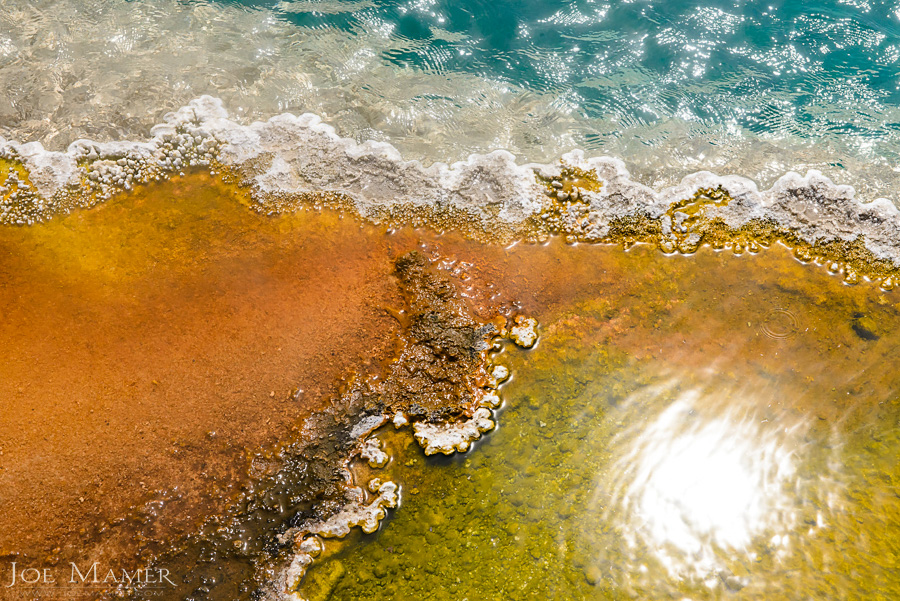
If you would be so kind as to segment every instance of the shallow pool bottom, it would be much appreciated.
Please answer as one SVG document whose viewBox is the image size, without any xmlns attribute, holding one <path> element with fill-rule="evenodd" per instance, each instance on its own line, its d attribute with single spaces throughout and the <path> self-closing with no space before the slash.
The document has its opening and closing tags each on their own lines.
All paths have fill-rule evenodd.
<svg viewBox="0 0 900 601">
<path fill-rule="evenodd" d="M 509 367 L 514 377 L 503 387 L 499 427 L 466 455 L 426 459 L 408 431 L 388 426 L 379 436 L 394 459 L 381 471 L 358 467 L 357 478 L 388 478 L 401 484 L 401 503 L 376 534 L 327 543 L 325 556 L 309 572 L 300 590 L 308 599 L 485 599 L 534 598 L 573 599 L 796 599 L 893 598 L 900 595 L 900 500 L 898 496 L 900 441 L 899 375 L 891 368 L 900 318 L 893 295 L 868 284 L 848 286 L 818 267 L 800 264 L 781 246 L 743 258 L 705 249 L 690 257 L 667 257 L 643 246 L 629 250 L 553 245 L 523 250 L 519 270 L 555 255 L 560 272 L 545 276 L 533 310 L 542 323 L 539 345 L 529 352 L 509 345 L 495 355 L 495 362 Z M 591 252 L 594 260 L 564 284 L 567 255 Z M 566 285 L 566 298 L 549 293 Z"/>
</svg>

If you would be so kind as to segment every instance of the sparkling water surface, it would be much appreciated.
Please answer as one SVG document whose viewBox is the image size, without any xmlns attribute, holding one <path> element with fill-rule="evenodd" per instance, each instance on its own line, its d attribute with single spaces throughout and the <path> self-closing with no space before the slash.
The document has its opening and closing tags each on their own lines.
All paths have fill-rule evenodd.
<svg viewBox="0 0 900 601">
<path fill-rule="evenodd" d="M 900 51 L 900 7 L 897 3 L 839 2 L 676 2 L 510 1 L 438 2 L 434 1 L 351 3 L 282 2 L 274 7 L 287 21 L 309 29 L 334 28 L 359 36 L 377 29 L 402 46 L 380 50 L 384 61 L 437 74 L 464 72 L 532 91 L 557 95 L 560 106 L 591 119 L 611 121 L 650 145 L 654 139 L 638 130 L 673 118 L 708 128 L 744 129 L 759 134 L 824 138 L 851 135 L 870 141 L 892 138 L 898 127 L 894 111 L 900 99 L 897 74 Z M 590 141 L 590 146 L 603 147 L 602 135 Z"/>
<path fill-rule="evenodd" d="M 204 93 L 220 96 L 239 119 L 265 118 L 284 111 L 320 113 L 345 136 L 391 141 L 412 159 L 453 161 L 471 152 L 505 148 L 530 160 L 552 160 L 575 147 L 622 157 L 638 177 L 653 185 L 667 185 L 698 169 L 744 175 L 766 185 L 789 170 L 821 169 L 840 183 L 851 183 L 868 197 L 893 195 L 900 124 L 898 66 L 900 59 L 900 4 L 896 2 L 587 2 L 302 0 L 277 2 L 177 2 L 170 0 L 61 2 L 6 0 L 0 1 L 0 80 L 7 92 L 0 99 L 0 134 L 61 149 L 78 137 L 101 139 L 141 138 L 165 113 Z"/>
</svg>

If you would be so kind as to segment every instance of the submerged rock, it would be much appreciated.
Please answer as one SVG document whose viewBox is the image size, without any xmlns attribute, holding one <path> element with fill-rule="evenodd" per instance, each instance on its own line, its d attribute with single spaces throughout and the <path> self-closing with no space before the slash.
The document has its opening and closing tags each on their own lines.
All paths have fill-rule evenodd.
<svg viewBox="0 0 900 601">
<path fill-rule="evenodd" d="M 352 495 L 356 499 L 343 508 L 340 512 L 324 521 L 308 526 L 303 534 L 317 534 L 327 538 L 340 538 L 346 536 L 354 526 L 359 526 L 365 533 L 371 533 L 377 530 L 380 520 L 386 516 L 385 508 L 395 508 L 399 500 L 399 488 L 394 482 L 386 481 L 377 488 L 378 496 L 368 504 L 364 504 L 364 494 L 362 490 L 357 488 L 352 491 Z"/>
<path fill-rule="evenodd" d="M 536 342 L 538 337 L 536 329 L 537 327 L 537 320 L 533 318 L 528 318 L 518 315 L 515 319 L 515 324 L 510 330 L 510 338 L 519 346 L 525 348 L 532 348 Z"/>
<path fill-rule="evenodd" d="M 309 525 L 294 534 L 295 548 L 297 549 L 285 574 L 285 579 L 289 589 L 296 589 L 310 566 L 323 549 L 322 541 L 316 535 L 328 538 L 340 538 L 346 536 L 354 526 L 360 526 L 365 533 L 371 533 L 375 531 L 386 514 L 386 509 L 396 507 L 399 500 L 399 489 L 395 483 L 388 481 L 379 484 L 377 490 L 378 496 L 366 505 L 362 489 L 356 488 L 351 491 L 355 499 L 349 503 L 338 513 L 323 521 Z M 303 599 L 295 592 L 290 592 L 289 597 L 298 601 Z"/>
<path fill-rule="evenodd" d="M 416 441 L 423 447 L 426 455 L 432 455 L 438 453 L 448 455 L 457 451 L 464 452 L 468 450 L 472 442 L 480 438 L 482 433 L 492 430 L 495 426 L 491 413 L 487 408 L 479 408 L 473 415 L 471 419 L 461 422 L 445 424 L 435 424 L 419 422 L 413 424 Z"/>
<path fill-rule="evenodd" d="M 499 407 L 502 401 L 498 395 L 492 392 L 489 392 L 482 396 L 479 402 L 479 406 L 484 407 L 491 408 L 495 408 Z"/>
<path fill-rule="evenodd" d="M 367 462 L 370 467 L 375 468 L 382 468 L 387 464 L 390 458 L 388 454 L 384 451 L 382 442 L 377 438 L 372 437 L 366 440 L 362 445 L 360 451 L 360 457 Z"/>
<path fill-rule="evenodd" d="M 395 414 L 392 420 L 392 422 L 397 429 L 401 428 L 409 423 L 409 421 L 403 413 L 398 411 Z"/>
</svg>

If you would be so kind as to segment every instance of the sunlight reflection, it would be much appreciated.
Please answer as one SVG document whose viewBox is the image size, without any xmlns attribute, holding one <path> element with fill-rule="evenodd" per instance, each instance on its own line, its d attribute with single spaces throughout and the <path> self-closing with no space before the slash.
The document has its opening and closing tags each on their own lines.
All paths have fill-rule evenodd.
<svg viewBox="0 0 900 601">
<path fill-rule="evenodd" d="M 707 579 L 721 568 L 718 551 L 751 553 L 751 542 L 765 532 L 773 545 L 786 550 L 790 540 L 785 533 L 792 523 L 787 487 L 794 474 L 800 422 L 789 426 L 756 417 L 753 412 L 740 409 L 737 402 L 721 410 L 711 408 L 711 401 L 697 390 L 681 394 L 629 443 L 629 450 L 619 464 L 620 473 L 627 474 L 622 502 L 631 523 L 628 537 L 632 545 L 645 545 L 673 576 Z"/>
</svg>

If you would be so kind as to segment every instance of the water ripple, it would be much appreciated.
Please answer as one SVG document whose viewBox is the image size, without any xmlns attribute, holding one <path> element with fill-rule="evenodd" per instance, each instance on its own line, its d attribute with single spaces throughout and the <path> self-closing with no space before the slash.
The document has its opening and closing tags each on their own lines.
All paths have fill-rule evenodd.
<svg viewBox="0 0 900 601">
<path fill-rule="evenodd" d="M 247 118 L 266 118 L 280 111 L 317 112 L 336 125 L 343 136 L 391 140 L 409 156 L 452 161 L 499 145 L 535 161 L 552 160 L 575 146 L 624 157 L 637 176 L 652 186 L 670 185 L 695 168 L 741 173 L 765 186 L 788 169 L 819 168 L 840 182 L 856 185 L 864 194 L 895 196 L 896 165 L 900 157 L 900 2 L 831 0 L 799 3 L 750 3 L 717 0 L 621 2 L 510 0 L 305 0 L 234 2 L 147 0 L 136 2 L 101 0 L 67 5 L 47 0 L 0 0 L 0 83 L 7 92 L 0 100 L 0 134 L 61 148 L 77 138 L 114 139 L 139 137 L 166 112 L 205 92 L 223 98 L 232 111 Z M 422 96 L 435 91 L 448 102 L 422 102 Z"/>
</svg>

